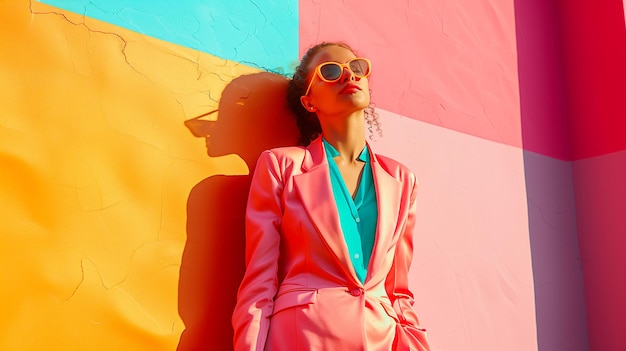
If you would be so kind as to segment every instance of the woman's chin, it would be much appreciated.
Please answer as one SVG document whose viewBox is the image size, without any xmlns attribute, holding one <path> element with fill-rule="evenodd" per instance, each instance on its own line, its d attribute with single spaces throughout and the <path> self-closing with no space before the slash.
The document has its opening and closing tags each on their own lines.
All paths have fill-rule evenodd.
<svg viewBox="0 0 626 351">
<path fill-rule="evenodd" d="M 344 94 L 340 95 L 345 99 L 342 99 L 348 102 L 353 106 L 361 108 L 365 108 L 370 104 L 370 100 L 369 96 L 365 94 L 361 91 L 356 91 L 348 94 Z"/>
</svg>

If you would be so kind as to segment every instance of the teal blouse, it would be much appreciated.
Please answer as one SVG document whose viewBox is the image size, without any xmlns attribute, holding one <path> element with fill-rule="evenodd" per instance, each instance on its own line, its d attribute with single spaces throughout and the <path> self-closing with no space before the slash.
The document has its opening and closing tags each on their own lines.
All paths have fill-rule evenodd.
<svg viewBox="0 0 626 351">
<path fill-rule="evenodd" d="M 359 184 L 354 199 L 349 192 L 334 159 L 340 153 L 329 143 L 323 139 L 330 171 L 331 184 L 338 211 L 341 226 L 353 267 L 360 281 L 364 283 L 367 275 L 367 271 L 375 239 L 378 212 L 375 189 L 371 167 L 370 156 L 367 145 L 364 148 L 358 158 L 365 163 Z"/>
</svg>

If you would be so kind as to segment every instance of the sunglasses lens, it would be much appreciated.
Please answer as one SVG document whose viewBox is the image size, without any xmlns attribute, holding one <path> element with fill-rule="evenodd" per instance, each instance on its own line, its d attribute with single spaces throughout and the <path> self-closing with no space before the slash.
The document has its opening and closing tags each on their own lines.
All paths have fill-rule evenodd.
<svg viewBox="0 0 626 351">
<path fill-rule="evenodd" d="M 349 64 L 350 68 L 355 75 L 359 77 L 364 77 L 368 75 L 370 70 L 370 67 L 367 61 L 363 59 L 354 59 L 356 60 L 352 60 Z"/>
<path fill-rule="evenodd" d="M 334 62 L 329 62 L 322 64 L 319 68 L 319 73 L 322 79 L 327 82 L 333 82 L 338 80 L 342 76 L 344 67 L 346 67 L 342 65 Z M 347 65 L 354 75 L 360 78 L 367 77 L 371 70 L 369 62 L 365 59 L 358 58 L 352 60 L 347 63 Z"/>
<path fill-rule="evenodd" d="M 328 81 L 333 81 L 339 79 L 342 73 L 342 67 L 334 63 L 328 63 L 320 67 L 320 73 L 323 78 Z"/>
</svg>

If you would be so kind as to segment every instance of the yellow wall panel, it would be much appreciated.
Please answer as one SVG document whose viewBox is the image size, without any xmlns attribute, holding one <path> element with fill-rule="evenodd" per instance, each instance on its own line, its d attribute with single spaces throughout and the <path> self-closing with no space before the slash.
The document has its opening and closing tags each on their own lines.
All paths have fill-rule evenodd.
<svg viewBox="0 0 626 351">
<path fill-rule="evenodd" d="M 267 87 L 284 88 L 285 79 L 239 64 L 147 37 L 115 26 L 56 9 L 37 2 L 13 1 L 4 3 L 0 18 L 0 227 L 0 286 L 0 350 L 174 350 L 185 327 L 179 313 L 179 295 L 207 283 L 199 282 L 179 287 L 179 271 L 189 229 L 202 234 L 202 227 L 188 226 L 189 196 L 194 186 L 214 176 L 247 178 L 256 153 L 264 146 L 246 133 L 265 133 L 251 122 L 278 131 L 281 123 L 246 119 L 267 116 L 253 113 L 267 97 Z M 223 153 L 207 154 L 205 139 L 194 137 L 182 122 L 217 108 L 220 112 L 208 117 L 222 126 L 222 143 L 212 145 Z M 215 191 L 200 192 L 210 205 L 195 205 L 208 218 L 220 205 Z M 204 293 L 187 298 L 186 304 L 206 303 Z M 232 87 L 235 77 L 252 77 L 238 86 Z M 226 115 L 239 120 L 233 127 L 223 121 Z M 234 92 L 226 99 L 222 99 L 230 85 Z M 189 330 L 194 321 L 193 312 L 186 323 Z M 193 279 L 202 280 L 202 270 Z M 272 112 L 285 115 L 280 107 Z"/>
</svg>

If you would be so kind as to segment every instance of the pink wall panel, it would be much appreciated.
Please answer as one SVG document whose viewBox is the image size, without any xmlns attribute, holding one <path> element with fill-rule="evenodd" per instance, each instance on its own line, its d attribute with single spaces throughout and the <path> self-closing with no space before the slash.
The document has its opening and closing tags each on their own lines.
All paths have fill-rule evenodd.
<svg viewBox="0 0 626 351">
<path fill-rule="evenodd" d="M 356 6 L 329 0 L 300 2 L 301 51 L 320 41 L 345 40 L 373 61 L 372 85 L 374 102 L 381 107 L 411 118 L 509 145 L 521 147 L 521 134 L 517 77 L 514 10 L 512 1 L 483 0 L 470 2 L 460 0 L 446 1 L 403 1 L 363 2 Z"/>
</svg>

